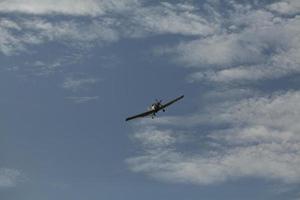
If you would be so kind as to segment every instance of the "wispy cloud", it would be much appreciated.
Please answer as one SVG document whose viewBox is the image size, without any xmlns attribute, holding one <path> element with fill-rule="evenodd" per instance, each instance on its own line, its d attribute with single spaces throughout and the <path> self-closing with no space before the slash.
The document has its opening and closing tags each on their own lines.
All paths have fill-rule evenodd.
<svg viewBox="0 0 300 200">
<path fill-rule="evenodd" d="M 95 84 L 100 81 L 99 79 L 95 78 L 83 78 L 67 77 L 64 81 L 62 87 L 65 89 L 70 90 L 74 92 L 75 92 L 81 89 L 85 89 L 87 87 Z"/>
<path fill-rule="evenodd" d="M 280 1 L 272 4 L 268 6 L 270 10 L 278 12 L 282 14 L 292 15 L 295 14 L 299 14 L 300 12 L 300 2 L 296 0 L 283 0 L 285 1 Z"/>
<path fill-rule="evenodd" d="M 143 145 L 147 147 L 154 148 L 165 147 L 174 144 L 175 141 L 176 143 L 176 139 L 172 136 L 172 132 L 168 130 L 158 130 L 154 127 L 148 126 L 147 128 L 142 131 L 134 134 L 132 138 L 137 141 L 140 141 Z"/>
<path fill-rule="evenodd" d="M 110 11 L 121 11 L 130 9 L 139 2 L 136 0 L 88 0 L 84 1 L 76 0 L 63 0 L 55 2 L 48 0 L 40 0 L 42 1 L 36 0 L 12 0 L 10 1 L 4 1 L 0 2 L 0 12 L 5 13 L 15 12 L 28 14 L 43 15 L 56 14 L 71 15 L 75 15 L 100 16 L 105 14 Z"/>
<path fill-rule="evenodd" d="M 63 20 L 55 21 L 44 18 L 36 17 L 26 17 L 22 19 L 5 19 L 0 22 L 0 51 L 6 55 L 12 55 L 20 52 L 24 52 L 29 45 L 42 45 L 51 42 L 56 41 L 66 45 L 73 45 L 74 47 L 84 45 L 91 45 L 91 42 L 112 42 L 118 40 L 119 37 L 117 32 L 113 28 L 115 22 L 113 19 L 107 18 L 100 20 L 91 20 L 86 23 L 74 20 Z M 70 43 L 71 40 L 74 43 Z"/>
<path fill-rule="evenodd" d="M 0 23 L 0 51 L 6 55 L 11 55 L 15 53 L 25 51 L 30 45 L 42 45 L 53 41 L 62 43 L 66 45 L 91 45 L 100 44 L 104 42 L 113 42 L 117 41 L 121 38 L 139 38 L 151 35 L 172 34 L 176 34 L 186 36 L 205 36 L 213 34 L 218 28 L 219 24 L 215 23 L 214 19 L 207 19 L 205 15 L 200 13 L 198 8 L 192 4 L 184 3 L 171 4 L 166 2 L 155 5 L 148 5 L 135 0 L 130 1 L 103 1 L 91 0 L 83 2 L 64 0 L 56 4 L 49 1 L 41 1 L 31 0 L 30 2 L 21 0 L 16 0 L 12 1 L 5 1 L 0 3 L 0 13 L 3 12 L 10 14 Z M 71 17 L 63 16 L 54 20 L 48 17 L 56 14 L 71 15 Z M 15 18 L 9 17 L 17 13 L 27 13 L 22 18 L 16 17 Z M 79 15 L 80 17 L 76 17 L 72 15 Z M 84 20 L 82 16 L 85 16 Z"/>
<path fill-rule="evenodd" d="M 235 101 L 228 100 L 224 102 L 220 102 L 214 103 L 198 116 L 194 116 L 194 124 L 200 127 L 197 132 L 201 137 L 202 144 L 196 152 L 191 153 L 183 148 L 181 150 L 177 144 L 178 135 L 173 132 L 179 128 L 184 129 L 190 133 L 190 128 L 178 124 L 176 129 L 165 128 L 158 123 L 147 134 L 138 131 L 134 134 L 142 137 L 135 137 L 139 140 L 144 139 L 140 143 L 144 145 L 143 149 L 147 150 L 142 155 L 138 155 L 127 160 L 130 167 L 133 171 L 145 173 L 156 178 L 169 181 L 202 184 L 211 184 L 244 177 L 257 177 L 275 180 L 279 180 L 285 183 L 296 183 L 300 182 L 300 172 L 298 166 L 300 163 L 300 138 L 298 132 L 300 129 L 298 122 L 299 121 L 300 107 L 299 101 L 300 95 L 298 91 L 293 91 L 266 97 L 262 96 L 258 97 L 256 96 Z M 161 139 L 161 143 L 150 139 L 158 133 L 167 133 L 170 143 L 165 143 L 165 137 L 156 137 Z M 147 141 L 154 141 L 158 144 L 165 144 L 162 149 L 153 147 L 149 152 L 149 146 Z M 204 118 L 208 118 L 213 126 L 207 130 L 200 131 L 202 126 L 207 126 L 209 122 L 202 123 Z M 200 140 L 190 141 L 185 142 L 185 146 L 195 146 Z M 174 121 L 175 125 L 179 121 L 190 121 L 186 116 Z M 172 121 L 166 121 L 167 124 L 171 125 Z"/>
<path fill-rule="evenodd" d="M 20 171 L 13 169 L 4 168 L 0 168 L 0 188 L 3 187 L 12 187 L 16 186 L 16 184 L 20 181 L 21 175 L 22 173 Z"/>
<path fill-rule="evenodd" d="M 172 4 L 170 3 L 164 2 L 157 5 L 152 6 L 142 7 L 136 10 L 133 17 L 128 19 L 128 20 L 132 25 L 133 36 L 142 36 L 152 34 L 156 35 L 159 34 L 175 34 L 191 36 L 193 35 L 204 36 L 214 33 L 217 28 L 217 24 L 207 20 L 204 16 L 202 16 L 197 7 L 191 4 L 185 3 Z"/>
<path fill-rule="evenodd" d="M 99 98 L 99 96 L 75 96 L 77 97 L 73 96 L 71 97 L 66 97 L 66 99 L 73 101 L 73 102 L 78 104 L 85 103 L 89 102 L 90 101 L 98 100 Z"/>
<path fill-rule="evenodd" d="M 174 55 L 175 61 L 199 70 L 190 76 L 190 80 L 194 81 L 198 80 L 205 81 L 225 82 L 240 81 L 253 81 L 267 79 L 272 79 L 299 72 L 299 59 L 300 45 L 300 22 L 299 17 L 288 17 L 276 14 L 264 8 L 274 5 L 267 5 L 264 7 L 258 8 L 248 4 L 229 3 L 227 6 L 227 12 L 219 13 L 220 17 L 216 22 L 220 23 L 220 31 L 216 32 L 210 36 L 182 43 L 174 47 L 168 48 L 163 48 L 159 51 L 164 54 Z M 292 6 L 297 1 L 288 1 Z M 275 4 L 285 4 L 288 2 L 279 2 Z M 230 17 L 221 17 L 224 13 Z M 212 7 L 218 12 L 219 7 Z M 297 9 L 296 4 L 293 8 Z"/>
<path fill-rule="evenodd" d="M 142 120 L 135 124 L 135 138 L 143 150 L 140 154 L 126 160 L 132 171 L 146 174 L 160 180 L 199 184 L 213 184 L 245 177 L 253 177 L 271 180 L 276 180 L 282 183 L 296 184 L 300 183 L 300 171 L 298 167 L 300 163 L 300 139 L 299 135 L 300 97 L 299 91 L 281 91 L 272 93 L 259 91 L 247 84 L 259 80 L 270 80 L 300 72 L 299 67 L 300 34 L 298 14 L 296 1 L 279 1 L 271 4 L 263 3 L 258 6 L 255 2 L 241 3 L 237 1 L 232 1 L 222 4 L 209 4 L 218 27 L 212 34 L 186 41 L 171 47 L 163 47 L 157 51 L 161 53 L 173 56 L 173 60 L 181 65 L 195 69 L 188 79 L 192 81 L 215 82 L 217 87 L 225 89 L 220 91 L 213 87 L 209 93 L 202 93 L 203 108 L 185 116 L 162 117 L 158 120 Z M 164 143 L 165 137 L 154 137 L 162 141 L 154 144 L 160 144 L 159 148 L 147 143 L 158 133 L 168 134 L 170 143 Z M 187 140 L 179 144 L 178 129 L 187 134 L 197 133 L 192 140 Z M 239 88 L 232 82 L 243 83 L 244 88 Z M 281 7 L 288 4 L 295 7 Z M 192 151 L 188 150 L 190 146 L 194 147 Z M 146 134 L 143 130 L 148 130 Z"/>
</svg>

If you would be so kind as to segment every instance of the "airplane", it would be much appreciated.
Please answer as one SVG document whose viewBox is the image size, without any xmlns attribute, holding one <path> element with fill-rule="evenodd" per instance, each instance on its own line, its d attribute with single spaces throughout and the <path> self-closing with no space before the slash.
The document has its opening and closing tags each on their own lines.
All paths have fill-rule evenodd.
<svg viewBox="0 0 300 200">
<path fill-rule="evenodd" d="M 132 119 L 144 117 L 149 116 L 151 116 L 153 120 L 154 116 L 155 117 L 157 112 L 161 110 L 164 112 L 165 112 L 165 108 L 170 105 L 183 98 L 185 96 L 183 95 L 180 96 L 164 104 L 160 103 L 162 102 L 162 100 L 158 101 L 158 100 L 150 106 L 146 112 L 139 114 L 126 118 L 126 121 L 132 120 Z"/>
</svg>

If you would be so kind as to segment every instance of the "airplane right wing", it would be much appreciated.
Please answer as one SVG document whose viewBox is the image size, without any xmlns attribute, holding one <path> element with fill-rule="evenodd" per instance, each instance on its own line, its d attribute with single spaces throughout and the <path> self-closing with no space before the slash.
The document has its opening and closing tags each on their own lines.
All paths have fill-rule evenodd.
<svg viewBox="0 0 300 200">
<path fill-rule="evenodd" d="M 128 121 L 136 118 L 143 117 L 147 116 L 154 113 L 155 111 L 156 110 L 152 110 L 136 115 L 126 118 L 126 121 Z"/>
</svg>

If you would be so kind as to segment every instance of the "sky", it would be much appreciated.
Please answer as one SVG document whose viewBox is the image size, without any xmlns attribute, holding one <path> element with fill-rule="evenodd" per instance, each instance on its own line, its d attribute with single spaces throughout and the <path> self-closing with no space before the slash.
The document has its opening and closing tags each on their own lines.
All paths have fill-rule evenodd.
<svg viewBox="0 0 300 200">
<path fill-rule="evenodd" d="M 300 200 L 300 0 L 175 0 L 171 1 L 121 0 L 0 0 L 0 151 L 0 199 L 19 200 L 142 199 L 237 200 L 245 199 Z M 156 119 L 146 118 L 125 122 L 126 117 L 145 111 L 157 98 L 165 102 L 181 95 L 185 95 L 184 99 L 169 107 L 165 113 L 159 113 Z"/>
</svg>

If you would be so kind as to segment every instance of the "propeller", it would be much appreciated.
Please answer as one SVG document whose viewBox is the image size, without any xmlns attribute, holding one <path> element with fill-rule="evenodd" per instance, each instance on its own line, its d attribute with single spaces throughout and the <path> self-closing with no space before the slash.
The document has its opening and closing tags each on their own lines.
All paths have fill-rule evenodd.
<svg viewBox="0 0 300 200">
<path fill-rule="evenodd" d="M 160 100 L 156 99 L 156 102 L 161 104 L 162 100 Z"/>
</svg>

